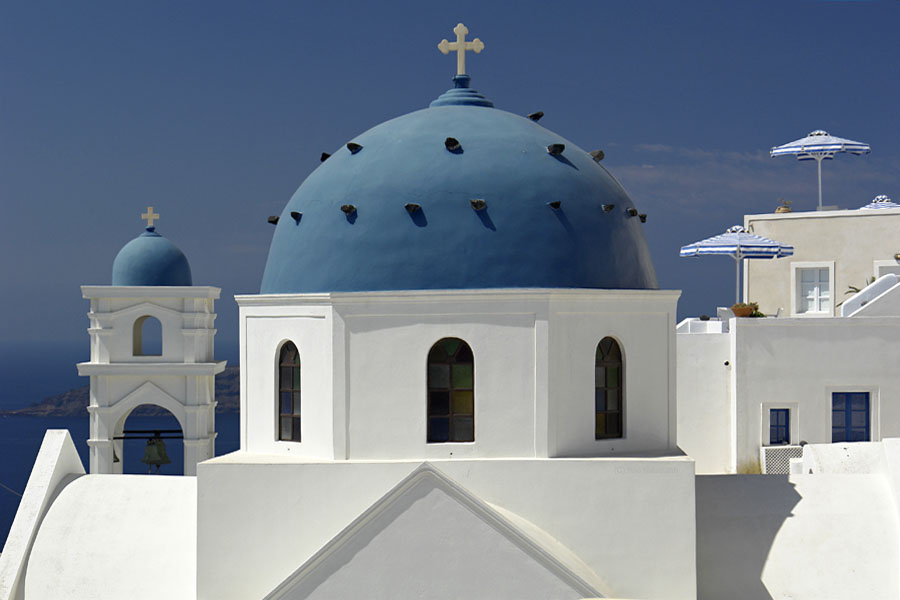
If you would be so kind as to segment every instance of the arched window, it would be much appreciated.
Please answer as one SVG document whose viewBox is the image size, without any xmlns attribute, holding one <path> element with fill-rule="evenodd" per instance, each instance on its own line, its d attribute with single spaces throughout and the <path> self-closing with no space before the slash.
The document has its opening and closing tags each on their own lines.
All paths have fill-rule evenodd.
<svg viewBox="0 0 900 600">
<path fill-rule="evenodd" d="M 162 356 L 162 325 L 159 320 L 149 315 L 144 315 L 135 320 L 133 327 L 133 356 Z"/>
<path fill-rule="evenodd" d="M 623 392 L 624 376 L 622 354 L 618 343 L 612 337 L 604 337 L 597 346 L 595 361 L 595 439 L 623 438 L 623 409 L 624 397 Z"/>
<path fill-rule="evenodd" d="M 433 344 L 428 356 L 427 375 L 428 400 L 427 405 L 427 443 L 458 442 L 474 442 L 474 360 L 472 351 L 467 343 L 457 338 L 444 338 Z"/>
<path fill-rule="evenodd" d="M 278 440 L 301 442 L 301 365 L 298 349 L 292 342 L 288 341 L 282 346 L 279 357 L 278 394 L 277 400 L 279 417 Z"/>
</svg>

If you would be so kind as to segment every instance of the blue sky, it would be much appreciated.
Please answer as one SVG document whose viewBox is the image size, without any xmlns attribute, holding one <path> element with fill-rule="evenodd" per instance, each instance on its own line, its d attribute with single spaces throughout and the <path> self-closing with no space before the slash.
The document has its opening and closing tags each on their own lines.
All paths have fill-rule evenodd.
<svg viewBox="0 0 900 600">
<path fill-rule="evenodd" d="M 87 351 L 87 301 L 81 300 L 79 284 L 109 284 L 112 260 L 120 247 L 141 232 L 140 214 L 151 204 L 162 215 L 158 230 L 186 251 L 196 282 L 224 288 L 217 308 L 220 349 L 231 356 L 237 340 L 237 312 L 232 295 L 257 292 L 273 229 L 265 217 L 278 213 L 324 152 L 331 152 L 357 134 L 385 120 L 424 107 L 450 85 L 456 61 L 439 53 L 435 45 L 461 20 L 487 47 L 467 63 L 474 85 L 502 109 L 521 114 L 544 110 L 542 124 L 586 149 L 604 148 L 606 165 L 649 218 L 645 228 L 662 288 L 683 289 L 679 315 L 710 313 L 733 297 L 733 268 L 729 258 L 678 259 L 677 248 L 741 222 L 743 213 L 772 212 L 781 197 L 793 201 L 795 210 L 815 209 L 815 164 L 768 157 L 768 149 L 819 129 L 872 144 L 869 157 L 842 156 L 824 166 L 824 203 L 857 208 L 879 194 L 900 198 L 900 47 L 896 42 L 900 2 L 766 1 L 726 2 L 567 1 L 563 2 L 320 2 L 46 1 L 0 3 L 0 276 L 2 280 L 0 342 L 72 345 Z"/>
</svg>

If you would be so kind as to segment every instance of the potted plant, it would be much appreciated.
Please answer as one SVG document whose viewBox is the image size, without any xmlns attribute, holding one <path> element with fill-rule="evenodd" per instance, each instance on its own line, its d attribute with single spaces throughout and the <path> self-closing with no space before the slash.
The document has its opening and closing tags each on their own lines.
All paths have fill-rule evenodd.
<svg viewBox="0 0 900 600">
<path fill-rule="evenodd" d="M 779 206 L 775 208 L 775 213 L 787 213 L 792 212 L 791 204 L 792 206 L 792 201 L 786 200 L 779 198 L 779 202 L 780 202 Z"/>
<path fill-rule="evenodd" d="M 754 302 L 746 303 L 740 302 L 742 303 L 737 303 L 731 306 L 731 310 L 736 317 L 749 317 L 758 311 L 758 304 Z"/>
</svg>

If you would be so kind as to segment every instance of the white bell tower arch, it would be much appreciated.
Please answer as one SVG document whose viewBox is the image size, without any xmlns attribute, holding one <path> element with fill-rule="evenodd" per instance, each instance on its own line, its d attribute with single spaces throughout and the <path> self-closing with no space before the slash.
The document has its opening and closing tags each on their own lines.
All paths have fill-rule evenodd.
<svg viewBox="0 0 900 600">
<path fill-rule="evenodd" d="M 121 249 L 113 265 L 113 286 L 81 286 L 83 298 L 90 300 L 90 361 L 78 364 L 79 375 L 90 377 L 90 399 L 88 408 L 90 421 L 90 473 L 122 473 L 122 462 L 114 460 L 123 456 L 121 435 L 128 415 L 138 406 L 149 404 L 159 406 L 173 414 L 180 424 L 184 439 L 184 475 L 196 475 L 196 464 L 215 456 L 215 375 L 223 371 L 227 361 L 214 360 L 214 303 L 222 290 L 209 286 L 193 286 L 188 261 L 176 246 L 155 232 L 152 221 L 159 217 L 150 207 L 145 217 L 152 226 Z"/>
</svg>

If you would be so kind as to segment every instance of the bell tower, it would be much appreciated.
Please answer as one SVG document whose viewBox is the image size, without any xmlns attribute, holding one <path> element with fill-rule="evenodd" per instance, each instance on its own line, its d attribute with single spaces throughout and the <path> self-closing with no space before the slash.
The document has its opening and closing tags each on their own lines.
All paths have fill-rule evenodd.
<svg viewBox="0 0 900 600">
<path fill-rule="evenodd" d="M 159 217 L 150 206 L 143 216 L 148 222 L 145 231 L 121 249 L 113 262 L 112 286 L 82 286 L 82 296 L 90 301 L 90 361 L 78 364 L 79 375 L 90 377 L 90 400 L 88 408 L 90 420 L 90 473 L 122 473 L 124 421 L 136 407 L 148 404 L 165 408 L 179 421 L 184 440 L 184 475 L 196 475 L 196 464 L 215 455 L 215 375 L 225 369 L 226 361 L 214 361 L 214 302 L 220 295 L 220 288 L 193 285 L 189 263 L 181 250 L 157 232 L 152 223 Z"/>
</svg>

